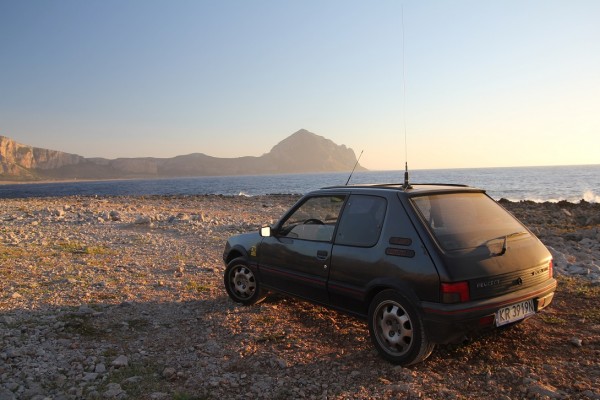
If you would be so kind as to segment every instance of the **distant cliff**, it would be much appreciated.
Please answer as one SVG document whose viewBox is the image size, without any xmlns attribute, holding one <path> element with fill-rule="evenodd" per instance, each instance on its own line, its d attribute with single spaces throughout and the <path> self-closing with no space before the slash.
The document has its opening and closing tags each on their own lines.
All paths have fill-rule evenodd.
<svg viewBox="0 0 600 400">
<path fill-rule="evenodd" d="M 14 180 L 26 180 L 39 179 L 45 175 L 43 171 L 49 171 L 69 165 L 76 165 L 85 161 L 85 158 L 77 155 L 51 150 L 33 147 L 18 143 L 11 139 L 0 135 L 0 178 Z"/>
<path fill-rule="evenodd" d="M 303 129 L 296 132 L 273 147 L 270 152 L 258 157 L 218 158 L 199 153 L 179 156 L 171 158 L 121 158 L 112 160 L 101 158 L 85 158 L 81 156 L 58 151 L 38 148 L 18 143 L 8 137 L 0 136 L 0 180 L 25 181 L 52 179 L 101 179 L 146 178 L 234 175 L 296 173 L 350 171 L 356 163 L 356 156 L 353 150 Z M 365 170 L 359 164 L 356 170 Z"/>
</svg>

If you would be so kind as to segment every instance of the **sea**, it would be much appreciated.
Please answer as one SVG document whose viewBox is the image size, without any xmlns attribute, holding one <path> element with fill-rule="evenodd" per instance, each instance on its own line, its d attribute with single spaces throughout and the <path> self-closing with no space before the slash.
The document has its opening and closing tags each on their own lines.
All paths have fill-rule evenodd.
<svg viewBox="0 0 600 400">
<path fill-rule="evenodd" d="M 198 177 L 152 179 L 92 181 L 82 181 L 6 184 L 0 185 L 0 198 L 56 197 L 61 196 L 116 196 L 169 195 L 176 196 L 199 195 L 255 196 L 269 194 L 303 194 L 322 187 L 346 184 L 350 172 L 340 173 L 285 174 L 277 175 Z M 600 203 L 600 165 L 525 167 L 438 169 L 427 169 L 409 171 L 410 183 L 441 183 L 464 184 L 485 189 L 490 196 L 497 200 L 504 198 L 513 201 L 555 202 L 564 201 L 577 203 L 583 200 L 592 203 Z M 349 184 L 374 183 L 402 183 L 404 179 L 404 171 L 360 171 L 352 174 Z"/>
</svg>

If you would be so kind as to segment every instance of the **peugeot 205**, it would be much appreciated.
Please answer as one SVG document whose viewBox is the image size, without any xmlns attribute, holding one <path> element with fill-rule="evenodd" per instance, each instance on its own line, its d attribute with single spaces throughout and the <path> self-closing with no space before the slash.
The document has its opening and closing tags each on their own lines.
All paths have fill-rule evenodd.
<svg viewBox="0 0 600 400">
<path fill-rule="evenodd" d="M 554 278 L 551 254 L 532 232 L 481 189 L 459 185 L 423 184 L 385 184 L 328 187 L 306 194 L 273 226 L 264 226 L 260 231 L 232 236 L 226 243 L 223 257 L 226 267 L 224 274 L 225 289 L 233 301 L 246 305 L 258 303 L 272 290 L 366 319 L 373 345 L 382 357 L 393 363 L 407 365 L 420 362 L 430 355 L 435 345 L 460 341 L 468 334 L 484 329 L 492 329 L 518 323 L 539 312 L 551 303 L 557 284 Z"/>
</svg>

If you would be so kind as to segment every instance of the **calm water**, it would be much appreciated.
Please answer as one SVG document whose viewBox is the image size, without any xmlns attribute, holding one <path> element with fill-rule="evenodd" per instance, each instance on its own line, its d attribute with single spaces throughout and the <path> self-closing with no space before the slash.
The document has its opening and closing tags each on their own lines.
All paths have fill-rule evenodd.
<svg viewBox="0 0 600 400">
<path fill-rule="evenodd" d="M 348 177 L 348 173 L 323 173 L 321 174 L 295 174 L 281 175 L 210 177 L 84 182 L 21 184 L 0 185 L 0 198 L 41 197 L 81 195 L 85 196 L 124 195 L 185 195 L 208 194 L 239 195 L 248 196 L 266 194 L 302 194 L 321 187 L 335 185 L 343 185 Z M 583 199 L 589 202 L 600 203 L 600 165 L 585 166 L 531 167 L 430 170 L 415 170 L 410 173 L 410 182 L 415 183 L 452 183 L 467 184 L 485 189 L 495 199 L 505 198 L 512 200 L 555 201 L 566 200 L 572 202 L 578 202 Z M 350 183 L 399 183 L 403 181 L 403 171 L 355 172 Z"/>
</svg>

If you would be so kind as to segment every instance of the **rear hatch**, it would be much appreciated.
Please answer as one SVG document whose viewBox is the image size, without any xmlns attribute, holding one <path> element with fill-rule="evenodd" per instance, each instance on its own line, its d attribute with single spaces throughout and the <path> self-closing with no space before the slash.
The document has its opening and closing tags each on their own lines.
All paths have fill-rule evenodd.
<svg viewBox="0 0 600 400">
<path fill-rule="evenodd" d="M 437 245 L 439 257 L 444 261 L 445 271 L 439 271 L 442 282 L 454 282 L 465 281 L 469 282 L 470 299 L 474 300 L 494 297 L 537 285 L 552 277 L 551 255 L 544 245 L 518 220 L 483 192 L 456 192 L 444 194 L 432 194 L 413 197 L 412 202 Z"/>
</svg>

